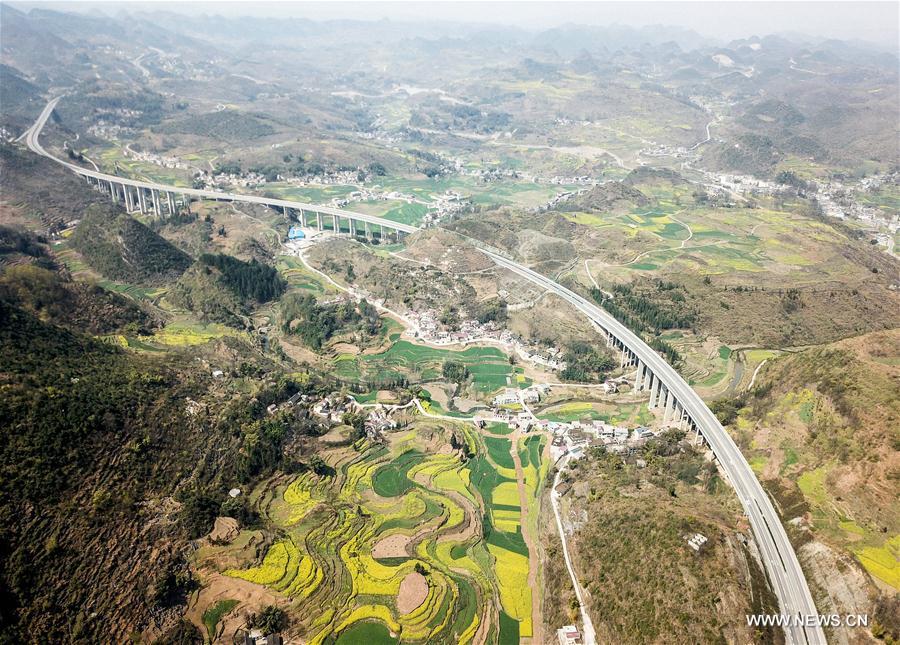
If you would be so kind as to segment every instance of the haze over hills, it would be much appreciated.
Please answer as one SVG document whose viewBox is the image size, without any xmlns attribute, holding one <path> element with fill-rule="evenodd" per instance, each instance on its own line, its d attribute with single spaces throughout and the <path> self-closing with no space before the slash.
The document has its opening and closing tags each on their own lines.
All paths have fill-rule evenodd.
<svg viewBox="0 0 900 645">
<path fill-rule="evenodd" d="M 330 8 L 311 18 L 304 8 L 203 7 L 0 4 L 0 427 L 6 437 L 0 491 L 0 641 L 210 643 L 214 642 L 381 643 L 551 643 L 577 630 L 577 642 L 900 643 L 898 332 L 900 325 L 900 57 L 881 30 L 860 24 L 881 44 L 832 38 L 817 13 L 809 35 L 788 32 L 787 9 L 772 9 L 772 32 L 731 38 L 701 22 L 596 24 L 595 9 L 535 25 L 541 6 L 501 21 L 414 19 L 415 6 L 389 20 L 354 19 Z M 824 626 L 752 626 L 747 616 L 792 613 L 868 617 Z"/>
</svg>

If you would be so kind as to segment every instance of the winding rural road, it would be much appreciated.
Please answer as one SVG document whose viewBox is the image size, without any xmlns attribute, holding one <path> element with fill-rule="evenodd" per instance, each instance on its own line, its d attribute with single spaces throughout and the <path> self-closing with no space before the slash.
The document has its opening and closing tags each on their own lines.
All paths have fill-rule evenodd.
<svg viewBox="0 0 900 645">
<path fill-rule="evenodd" d="M 557 492 L 560 476 L 567 464 L 570 454 L 568 453 L 559 461 L 552 488 L 550 493 L 551 503 L 554 513 L 555 519 L 562 543 L 564 560 L 569 574 L 578 603 L 583 626 L 582 633 L 585 645 L 596 645 L 596 633 L 590 616 L 587 610 L 584 593 L 577 577 L 569 552 L 566 535 L 559 508 L 559 493 Z"/>
<path fill-rule="evenodd" d="M 781 614 L 793 618 L 784 629 L 787 640 L 791 645 L 818 645 L 826 643 L 824 632 L 815 619 L 818 613 L 798 559 L 780 519 L 767 495 L 735 443 L 700 397 L 664 359 L 635 334 L 600 307 L 543 275 L 473 240 L 477 248 L 498 265 L 556 295 L 621 342 L 660 380 L 694 422 L 714 452 L 721 470 L 733 487 L 747 515 L 772 588 L 779 602 Z M 92 171 L 57 158 L 43 149 L 39 142 L 40 132 L 61 97 L 57 97 L 49 102 L 35 123 L 25 134 L 26 143 L 31 150 L 56 162 L 83 176 L 145 188 L 180 193 L 208 199 L 248 202 L 287 208 L 315 210 L 324 213 L 380 224 L 388 224 L 396 230 L 412 233 L 419 228 L 387 221 L 382 218 L 329 207 L 256 196 L 192 189 L 138 181 Z M 594 631 L 589 616 L 582 611 L 586 634 Z"/>
</svg>

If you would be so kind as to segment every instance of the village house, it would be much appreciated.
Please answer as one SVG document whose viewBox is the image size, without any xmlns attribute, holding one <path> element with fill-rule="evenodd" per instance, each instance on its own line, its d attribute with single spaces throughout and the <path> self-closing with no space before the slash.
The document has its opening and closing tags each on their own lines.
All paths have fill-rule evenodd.
<svg viewBox="0 0 900 645">
<path fill-rule="evenodd" d="M 503 393 L 496 396 L 493 401 L 494 405 L 500 406 L 507 405 L 511 405 L 519 403 L 519 395 L 518 390 L 511 388 L 506 388 Z"/>
<path fill-rule="evenodd" d="M 699 533 L 696 533 L 688 539 L 687 542 L 690 548 L 692 548 L 695 552 L 699 552 L 708 540 L 709 539 Z"/>
<path fill-rule="evenodd" d="M 575 625 L 567 625 L 557 630 L 557 636 L 560 645 L 581 645 L 583 641 L 582 640 L 581 634 Z"/>
</svg>

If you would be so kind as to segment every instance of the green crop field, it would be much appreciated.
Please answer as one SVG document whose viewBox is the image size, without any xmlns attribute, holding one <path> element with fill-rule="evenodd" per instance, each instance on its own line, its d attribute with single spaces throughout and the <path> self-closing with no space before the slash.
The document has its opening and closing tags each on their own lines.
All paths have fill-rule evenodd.
<svg viewBox="0 0 900 645">
<path fill-rule="evenodd" d="M 330 292 L 338 291 L 335 287 L 307 268 L 300 259 L 290 256 L 277 256 L 276 261 L 276 268 L 291 288 L 305 291 L 317 296 Z"/>
<path fill-rule="evenodd" d="M 108 171 L 118 168 L 117 174 L 145 180 L 177 186 L 190 187 L 190 170 L 170 168 L 163 166 L 138 160 L 125 156 L 123 151 L 119 148 L 106 148 L 95 153 L 91 152 L 88 156 L 95 154 L 94 160 L 102 167 Z"/>
<path fill-rule="evenodd" d="M 412 488 L 414 484 L 408 477 L 408 471 L 425 457 L 420 453 L 411 450 L 405 453 L 395 460 L 379 469 L 373 476 L 373 489 L 376 493 L 384 497 L 393 497 L 403 494 Z"/>
<path fill-rule="evenodd" d="M 233 609 L 239 604 L 239 600 L 228 599 L 219 601 L 214 605 L 206 610 L 203 615 L 203 620 L 211 643 L 215 641 L 217 627 L 219 622 L 222 617 Z"/>
<path fill-rule="evenodd" d="M 421 204 L 415 203 L 404 203 L 389 210 L 383 215 L 386 219 L 412 225 L 418 225 L 427 212 L 427 207 Z"/>
<path fill-rule="evenodd" d="M 346 380 L 372 382 L 384 382 L 403 376 L 412 382 L 425 381 L 440 378 L 443 364 L 448 360 L 464 363 L 470 372 L 474 388 L 481 393 L 490 393 L 516 382 L 514 370 L 504 352 L 492 347 L 471 347 L 458 351 L 430 347 L 415 344 L 405 340 L 396 340 L 386 351 L 377 354 L 353 355 L 340 355 L 334 360 L 333 371 L 339 377 Z"/>
<path fill-rule="evenodd" d="M 652 415 L 645 404 L 624 404 L 612 405 L 607 403 L 583 401 L 576 401 L 551 405 L 536 414 L 539 418 L 555 422 L 570 422 L 584 419 L 599 420 L 614 424 L 649 424 L 652 420 Z"/>
<path fill-rule="evenodd" d="M 244 530 L 230 545 L 205 545 L 194 556 L 202 561 L 230 563 L 221 573 L 266 587 L 291 600 L 292 619 L 309 643 L 470 643 L 491 633 L 503 643 L 532 635 L 532 591 L 527 583 L 531 558 L 522 532 L 533 528 L 521 526 L 518 486 L 529 492 L 529 509 L 549 466 L 541 459 L 545 438 L 531 435 L 515 448 L 509 439 L 484 436 L 468 425 L 424 424 L 393 435 L 387 447 L 362 440 L 349 447 L 334 448 L 323 455 L 334 470 L 333 476 L 318 476 L 309 471 L 264 482 L 249 496 L 275 530 L 271 544 L 260 556 L 255 549 L 260 531 Z M 412 608 L 400 609 L 400 589 L 406 577 L 421 573 L 427 585 Z M 457 454 L 433 448 L 449 441 L 451 432 L 464 438 L 474 456 L 464 462 Z M 231 607 L 218 603 L 206 609 L 209 633 Z M 518 485 L 511 453 L 518 448 L 526 475 Z M 400 538 L 405 546 L 387 551 L 385 545 Z"/>
</svg>

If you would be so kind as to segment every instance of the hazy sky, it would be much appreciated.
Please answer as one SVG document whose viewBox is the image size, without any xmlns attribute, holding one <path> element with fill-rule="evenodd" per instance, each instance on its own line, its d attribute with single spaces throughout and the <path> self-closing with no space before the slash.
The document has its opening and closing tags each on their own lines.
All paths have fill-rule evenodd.
<svg viewBox="0 0 900 645">
<path fill-rule="evenodd" d="M 42 6 L 65 10 L 99 9 L 105 11 L 163 9 L 178 12 L 236 15 L 296 16 L 322 20 L 340 18 L 410 20 L 445 20 L 513 25 L 529 29 L 539 29 L 567 23 L 644 25 L 659 24 L 689 27 L 704 35 L 725 40 L 741 37 L 782 32 L 796 32 L 821 37 L 866 40 L 895 48 L 900 47 L 900 2 L 721 2 L 396 2 L 165 2 L 81 2 L 64 1 L 11 3 L 18 7 Z"/>
</svg>

